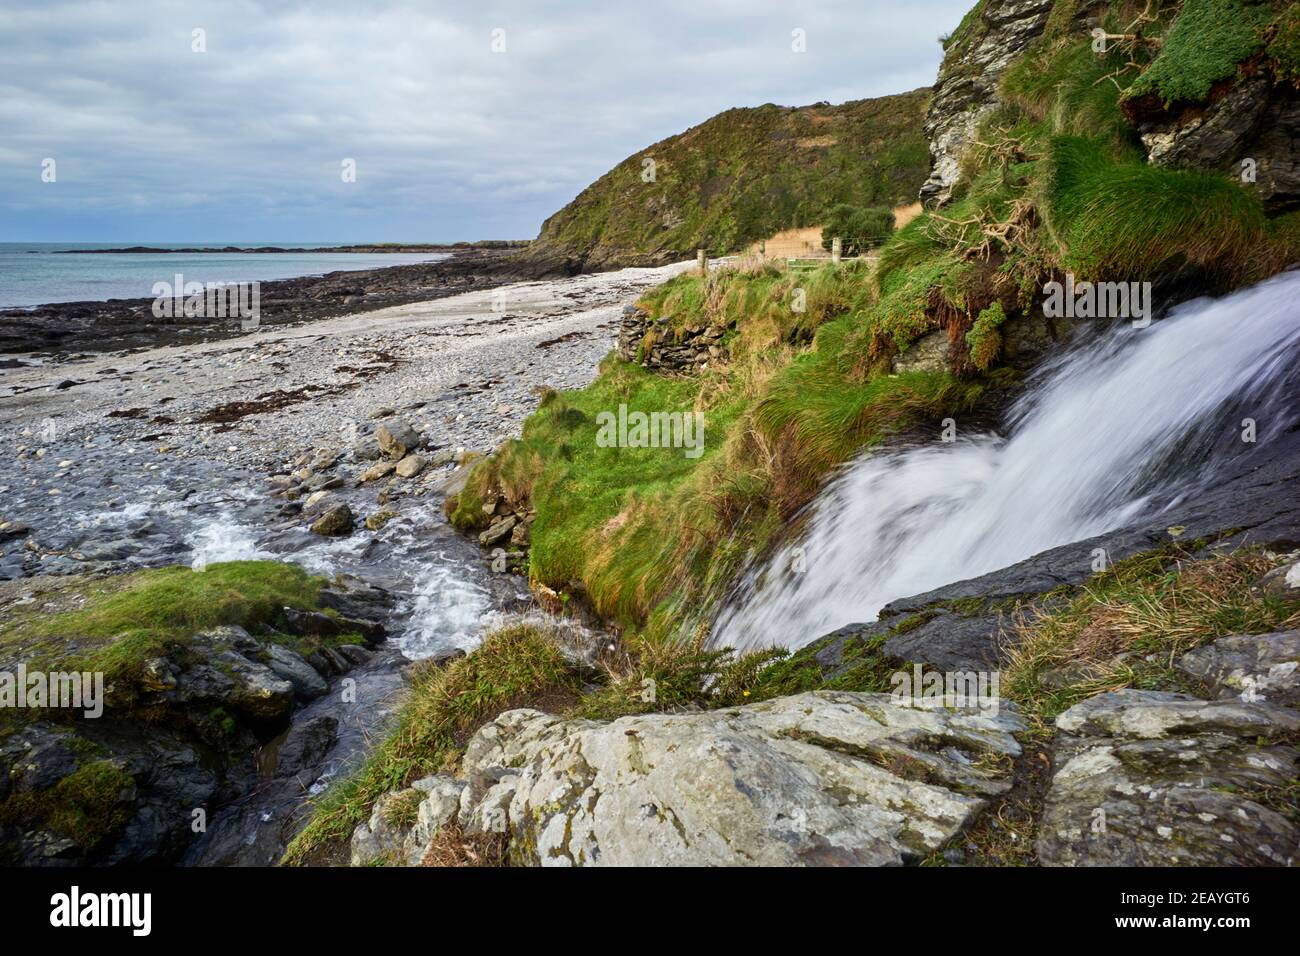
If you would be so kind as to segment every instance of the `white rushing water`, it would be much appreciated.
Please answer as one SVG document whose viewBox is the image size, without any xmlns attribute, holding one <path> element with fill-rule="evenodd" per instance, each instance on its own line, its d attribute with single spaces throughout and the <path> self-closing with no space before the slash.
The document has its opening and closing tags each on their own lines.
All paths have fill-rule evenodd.
<svg viewBox="0 0 1300 956">
<path fill-rule="evenodd" d="M 1258 421 L 1258 442 L 1266 441 L 1281 377 L 1296 360 L 1300 336 L 1300 273 L 1292 272 L 1220 300 L 1198 300 L 1181 305 L 1165 320 L 1139 330 L 1126 323 L 1054 362 L 1012 410 L 1008 438 L 985 435 L 859 458 L 831 482 L 813 505 L 804 536 L 780 549 L 765 567 L 749 574 L 713 626 L 714 644 L 742 648 L 801 645 L 846 624 L 873 620 L 887 602 L 996 570 L 1053 547 L 1101 534 L 1191 491 L 1225 450 L 1247 448 L 1241 437 L 1244 416 Z"/>
</svg>

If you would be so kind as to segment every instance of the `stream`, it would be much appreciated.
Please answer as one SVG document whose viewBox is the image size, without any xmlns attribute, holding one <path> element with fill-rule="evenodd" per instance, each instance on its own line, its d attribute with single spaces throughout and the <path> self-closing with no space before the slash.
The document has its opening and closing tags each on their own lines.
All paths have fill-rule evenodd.
<svg viewBox="0 0 1300 956">
<path fill-rule="evenodd" d="M 345 675 L 355 682 L 355 703 L 345 703 L 334 678 L 330 692 L 295 711 L 290 730 L 262 748 L 259 763 L 275 766 L 275 752 L 298 727 L 319 728 L 322 720 L 336 722 L 336 733 L 307 742 L 302 765 L 289 780 L 266 773 L 252 792 L 213 812 L 206 831 L 186 852 L 184 864 L 274 864 L 300 816 L 305 797 L 317 794 L 363 759 L 400 702 L 404 669 L 413 661 L 471 651 L 486 630 L 531 606 L 526 581 L 514 575 L 492 573 L 476 543 L 452 529 L 442 516 L 440 496 L 404 497 L 398 516 L 375 533 L 364 529 L 342 538 L 322 538 L 308 531 L 303 517 L 285 513 L 264 476 L 204 460 L 134 457 L 126 446 L 102 435 L 39 444 L 43 455 L 19 458 L 0 489 L 6 519 L 29 527 L 25 534 L 3 542 L 0 579 L 91 571 L 124 571 L 180 563 L 196 567 L 230 560 L 265 559 L 289 561 L 322 576 L 351 575 L 391 592 L 397 598 L 385 623 L 389 636 L 369 659 Z M 362 515 L 376 510 L 374 488 L 345 486 L 333 494 Z M 22 547 L 28 536 L 40 544 L 38 553 Z"/>
</svg>

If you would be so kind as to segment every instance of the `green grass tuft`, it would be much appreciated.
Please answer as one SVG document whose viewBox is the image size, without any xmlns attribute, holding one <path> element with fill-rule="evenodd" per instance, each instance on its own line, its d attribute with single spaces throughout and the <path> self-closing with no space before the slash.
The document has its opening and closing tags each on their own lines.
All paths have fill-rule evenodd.
<svg viewBox="0 0 1300 956">
<path fill-rule="evenodd" d="M 1156 94 L 1164 104 L 1204 102 L 1214 83 L 1235 76 L 1239 64 L 1261 50 L 1264 44 L 1263 31 L 1273 16 L 1271 4 L 1244 0 L 1184 0 L 1182 7 L 1155 60 L 1128 88 L 1125 96 L 1130 99 L 1147 94 Z"/>
<path fill-rule="evenodd" d="M 1213 173 L 1156 167 L 1137 160 L 1117 159 L 1102 145 L 1079 137 L 1060 136 L 1051 142 L 1047 196 L 1051 229 L 1064 246 L 1062 265 L 1091 280 L 1130 281 L 1149 279 L 1186 264 L 1219 274 L 1229 283 L 1239 282 L 1255 273 L 1276 269 L 1276 252 L 1260 200 L 1239 183 Z"/>
<path fill-rule="evenodd" d="M 75 842 L 86 853 L 91 853 L 101 842 L 119 831 L 127 823 L 129 801 L 122 799 L 133 791 L 134 784 L 131 777 L 109 760 L 95 760 L 84 764 L 46 790 L 15 793 L 0 805 L 0 824 L 12 824 L 28 829 L 43 829 Z"/>
<path fill-rule="evenodd" d="M 442 668 L 427 665 L 415 672 L 408 702 L 399 712 L 396 728 L 371 753 L 361 768 L 333 787 L 315 802 L 310 822 L 289 845 L 282 862 L 299 865 L 324 848 L 348 840 L 354 828 L 369 815 L 370 807 L 387 791 L 403 788 L 422 777 L 448 768 L 458 760 L 461 747 L 477 728 L 505 710 L 525 706 L 562 707 L 574 699 L 580 684 L 555 641 L 533 626 L 520 625 L 493 632 L 476 650 Z"/>
<path fill-rule="evenodd" d="M 15 611 L 0 629 L 0 656 L 52 667 L 103 672 L 107 681 L 130 676 L 146 660 L 185 642 L 192 634 L 221 625 L 237 625 L 252 629 L 276 625 L 286 606 L 301 610 L 318 610 L 318 595 L 325 582 L 294 565 L 268 561 L 239 561 L 209 565 L 202 572 L 178 565 L 68 585 L 71 591 L 65 598 L 82 606 L 54 613 Z M 299 650 L 305 650 L 298 638 L 280 634 L 277 639 Z"/>
</svg>

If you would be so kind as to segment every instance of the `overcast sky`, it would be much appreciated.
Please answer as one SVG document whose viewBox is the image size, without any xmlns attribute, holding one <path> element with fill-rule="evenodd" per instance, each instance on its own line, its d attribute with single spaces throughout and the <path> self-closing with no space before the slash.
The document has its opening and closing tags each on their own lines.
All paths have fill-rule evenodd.
<svg viewBox="0 0 1300 956">
<path fill-rule="evenodd" d="M 0 0 L 0 241 L 223 242 L 436 241 L 534 237 L 541 221 L 625 156 L 733 106 L 835 102 L 904 91 L 932 84 L 942 52 L 937 36 L 953 29 L 974 0 L 715 0 L 519 2 L 293 2 L 124 0 L 77 2 Z M 343 161 L 355 160 L 355 182 L 343 182 Z M 803 30 L 807 52 L 794 53 L 794 30 Z M 46 159 L 53 159 L 54 182 L 41 179 Z"/>
</svg>

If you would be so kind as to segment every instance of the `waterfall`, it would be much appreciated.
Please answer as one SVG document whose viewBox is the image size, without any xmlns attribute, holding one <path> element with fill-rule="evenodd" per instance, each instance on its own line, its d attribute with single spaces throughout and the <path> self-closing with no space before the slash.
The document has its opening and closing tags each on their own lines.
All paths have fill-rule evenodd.
<svg viewBox="0 0 1300 956">
<path fill-rule="evenodd" d="M 1143 330 L 1121 322 L 1041 368 L 1008 414 L 1004 436 L 983 434 L 886 453 L 865 453 L 833 478 L 811 506 L 804 533 L 747 574 L 716 619 L 713 643 L 733 647 L 800 646 L 845 624 L 872 621 L 887 602 L 990 572 L 1051 548 L 1099 534 L 1171 506 L 1207 483 L 1225 462 L 1265 443 L 1270 434 L 1291 425 L 1296 411 L 1289 405 L 1300 343 L 1300 273 L 1291 272 L 1222 299 L 1189 301 Z M 1256 443 L 1247 442 L 1249 419 L 1255 423 Z"/>
</svg>

